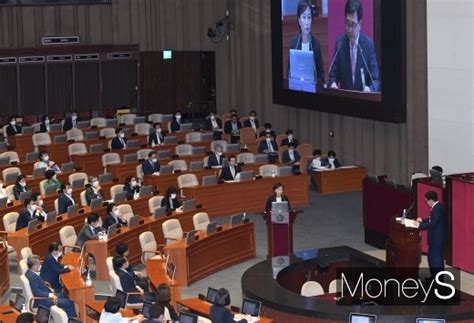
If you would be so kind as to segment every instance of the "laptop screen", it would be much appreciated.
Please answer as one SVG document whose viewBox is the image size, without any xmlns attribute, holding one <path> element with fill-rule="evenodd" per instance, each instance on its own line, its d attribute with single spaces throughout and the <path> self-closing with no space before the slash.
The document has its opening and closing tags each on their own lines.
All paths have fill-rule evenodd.
<svg viewBox="0 0 474 323">
<path fill-rule="evenodd" d="M 142 313 L 142 314 L 145 318 L 149 318 L 150 317 L 149 310 L 152 304 L 151 302 L 145 302 L 147 301 L 143 302 Z"/>
<path fill-rule="evenodd" d="M 127 300 L 128 294 L 122 291 L 117 289 L 115 298 L 116 298 L 118 302 L 119 302 L 121 307 L 124 308 L 126 307 Z"/>
<path fill-rule="evenodd" d="M 213 304 L 215 303 L 218 292 L 216 289 L 209 287 L 207 293 L 206 297 L 206 301 Z"/>
<path fill-rule="evenodd" d="M 181 312 L 179 318 L 179 322 L 182 323 L 196 323 L 198 322 L 198 318 L 197 316 L 192 314 L 184 313 Z"/>
<path fill-rule="evenodd" d="M 14 307 L 16 310 L 21 311 L 24 304 L 25 304 L 26 300 L 26 298 L 22 295 L 18 293 L 17 292 L 15 300 Z"/>
<path fill-rule="evenodd" d="M 418 318 L 416 321 L 416 323 L 445 323 L 445 320 L 443 319 L 424 318 Z"/>
<path fill-rule="evenodd" d="M 36 316 L 36 321 L 40 323 L 47 323 L 49 320 L 50 315 L 50 311 L 48 308 L 41 306 L 39 306 L 38 309 Z"/>
<path fill-rule="evenodd" d="M 350 323 L 376 323 L 376 315 L 367 314 L 351 313 L 350 316 Z"/>
<path fill-rule="evenodd" d="M 243 300 L 242 309 L 242 313 L 245 314 L 257 317 L 259 316 L 260 307 L 261 303 L 260 302 L 244 298 Z"/>
</svg>

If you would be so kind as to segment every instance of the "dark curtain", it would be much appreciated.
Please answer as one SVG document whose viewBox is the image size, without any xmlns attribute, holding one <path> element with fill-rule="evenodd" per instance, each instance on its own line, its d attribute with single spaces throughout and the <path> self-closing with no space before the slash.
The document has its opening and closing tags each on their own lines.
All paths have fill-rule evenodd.
<svg viewBox="0 0 474 323">
<path fill-rule="evenodd" d="M 24 115 L 31 114 L 41 115 L 46 113 L 45 106 L 45 93 L 44 70 L 44 63 L 39 64 L 24 64 L 20 65 L 20 85 L 21 101 L 19 113 Z"/>
<path fill-rule="evenodd" d="M 137 108 L 137 93 L 136 89 L 137 83 L 137 61 L 133 60 L 117 60 L 115 61 L 106 61 L 102 63 L 102 107 L 105 109 L 126 106 L 132 108 Z"/>
<path fill-rule="evenodd" d="M 17 77 L 16 64 L 12 65 L 6 65 L 0 66 L 0 116 L 9 116 L 17 113 Z"/>
<path fill-rule="evenodd" d="M 55 63 L 47 65 L 48 98 L 48 113 L 65 113 L 73 110 L 72 99 L 73 101 L 72 86 L 72 63 Z"/>
<path fill-rule="evenodd" d="M 99 62 L 76 62 L 75 65 L 75 103 L 76 110 L 81 111 L 90 111 L 99 110 Z"/>
</svg>

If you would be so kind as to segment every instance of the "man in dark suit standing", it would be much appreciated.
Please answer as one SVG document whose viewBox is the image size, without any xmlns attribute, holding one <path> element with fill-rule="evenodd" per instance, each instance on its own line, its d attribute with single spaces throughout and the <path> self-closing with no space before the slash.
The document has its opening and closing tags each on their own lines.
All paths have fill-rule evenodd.
<svg viewBox="0 0 474 323">
<path fill-rule="evenodd" d="M 210 156 L 209 154 L 208 165 L 210 167 L 221 167 L 223 163 L 223 159 L 226 157 L 223 154 L 223 148 L 221 145 L 217 145 L 215 146 L 215 150 Z"/>
<path fill-rule="evenodd" d="M 77 238 L 76 244 L 81 247 L 83 246 L 86 241 L 91 240 L 99 240 L 99 238 L 98 234 L 101 230 L 100 225 L 100 216 L 96 213 L 90 213 L 87 217 L 87 222 L 83 227 L 80 232 Z"/>
<path fill-rule="evenodd" d="M 125 149 L 126 147 L 127 139 L 125 136 L 125 134 L 122 128 L 117 128 L 116 131 L 116 137 L 112 139 L 111 144 L 111 149 L 114 150 Z"/>
<path fill-rule="evenodd" d="M 222 126 L 222 122 L 220 118 L 217 118 L 214 112 L 211 112 L 209 116 L 207 117 L 205 125 L 205 129 L 211 131 L 213 131 L 213 140 L 221 140 L 222 138 L 222 133 L 223 129 Z"/>
<path fill-rule="evenodd" d="M 432 209 L 428 219 L 417 218 L 420 230 L 428 230 L 428 244 L 429 248 L 428 253 L 428 261 L 431 275 L 430 279 L 434 279 L 437 273 L 444 270 L 444 249 L 447 238 L 447 221 L 446 212 L 443 206 L 439 203 L 437 193 L 433 191 L 428 191 L 425 195 L 425 202 Z"/>
<path fill-rule="evenodd" d="M 329 86 L 334 89 L 343 89 L 356 91 L 373 92 L 381 92 L 381 82 L 379 76 L 379 71 L 375 48 L 373 41 L 366 35 L 361 32 L 361 28 L 363 15 L 363 9 L 360 0 L 348 0 L 345 7 L 345 16 L 346 34 L 339 37 L 336 43 L 336 50 L 334 58 L 334 63 L 329 72 Z"/>
<path fill-rule="evenodd" d="M 237 163 L 236 156 L 230 156 L 229 159 L 229 165 L 223 168 L 222 169 L 220 177 L 220 180 L 229 181 L 234 180 L 237 174 L 241 172 L 241 168 Z"/>
<path fill-rule="evenodd" d="M 237 114 L 233 114 L 232 116 L 231 114 L 231 120 L 227 121 L 225 124 L 224 129 L 225 133 L 231 136 L 231 143 L 238 143 L 240 139 L 239 134 L 239 132 L 242 127 L 241 123 L 238 118 Z"/>
<path fill-rule="evenodd" d="M 156 146 L 161 145 L 163 144 L 165 135 L 163 133 L 160 123 L 155 123 L 154 126 L 155 131 L 149 135 L 148 144 L 148 146 Z"/>
<path fill-rule="evenodd" d="M 145 176 L 146 175 L 156 175 L 156 176 L 160 175 L 159 173 L 160 169 L 160 165 L 157 158 L 157 153 L 154 151 L 150 151 L 148 154 L 148 159 L 142 162 L 142 170 Z"/>
<path fill-rule="evenodd" d="M 41 269 L 41 278 L 49 283 L 56 292 L 62 292 L 62 286 L 59 277 L 61 274 L 70 272 L 71 270 L 69 266 L 61 264 L 61 260 L 63 253 L 63 249 L 62 245 L 58 242 L 54 242 L 49 245 L 48 249 L 48 253 L 45 257 Z"/>
<path fill-rule="evenodd" d="M 79 114 L 75 111 L 71 114 L 72 115 L 65 118 L 63 126 L 63 131 L 65 132 L 72 129 L 77 127 L 78 115 Z"/>
</svg>

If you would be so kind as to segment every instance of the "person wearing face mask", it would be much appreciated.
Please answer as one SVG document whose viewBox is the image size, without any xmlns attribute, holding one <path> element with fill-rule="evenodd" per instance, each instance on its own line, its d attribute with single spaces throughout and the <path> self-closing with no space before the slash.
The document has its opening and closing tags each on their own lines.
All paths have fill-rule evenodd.
<svg viewBox="0 0 474 323">
<path fill-rule="evenodd" d="M 56 305 L 65 311 L 69 318 L 73 318 L 77 317 L 77 315 L 74 302 L 71 301 L 65 293 L 57 293 L 49 287 L 40 275 L 42 265 L 39 256 L 35 255 L 27 257 L 27 263 L 28 269 L 25 274 L 25 276 L 28 280 L 30 285 L 33 296 L 39 298 L 34 301 L 33 306 L 35 308 L 42 306 L 49 308 L 54 305 Z"/>
<path fill-rule="evenodd" d="M 91 240 L 99 240 L 99 232 L 105 232 L 101 227 L 101 221 L 100 216 L 96 213 L 90 213 L 87 217 L 87 223 L 83 227 L 79 233 L 76 241 L 76 245 L 82 247 L 86 241 Z"/>
<path fill-rule="evenodd" d="M 67 212 L 69 206 L 75 205 L 76 204 L 73 198 L 72 193 L 72 186 L 68 183 L 64 184 L 63 184 L 61 188 L 62 194 L 61 193 L 58 199 L 58 214 L 63 214 Z"/>
<path fill-rule="evenodd" d="M 56 293 L 61 292 L 63 288 L 59 277 L 62 274 L 70 272 L 72 270 L 69 266 L 61 264 L 61 260 L 63 253 L 63 246 L 58 242 L 52 242 L 48 248 L 48 252 L 43 260 L 43 264 L 41 268 L 40 275 L 43 280 L 49 283 Z"/>
<path fill-rule="evenodd" d="M 128 176 L 126 180 L 123 190 L 124 191 L 126 192 L 128 200 L 132 200 L 138 198 L 141 186 L 139 182 L 136 177 L 132 176 Z"/>
<path fill-rule="evenodd" d="M 257 118 L 257 114 L 256 111 L 252 110 L 249 114 L 249 119 L 245 120 L 244 125 L 244 127 L 249 127 L 253 128 L 255 132 L 256 132 L 259 127 L 259 122 Z"/>
<path fill-rule="evenodd" d="M 329 151 L 328 153 L 328 157 L 326 160 L 326 167 L 330 169 L 336 169 L 341 167 L 342 166 L 338 159 L 336 157 L 336 153 L 333 151 Z"/>
<path fill-rule="evenodd" d="M 307 172 L 310 177 L 310 181 L 313 186 L 316 191 L 317 189 L 317 183 L 315 177 L 313 176 L 315 172 L 320 171 L 327 169 L 327 165 L 325 160 L 321 158 L 321 150 L 317 149 L 312 152 L 313 157 L 312 159 L 308 161 L 307 168 Z"/>
<path fill-rule="evenodd" d="M 208 116 L 206 120 L 205 129 L 209 131 L 213 131 L 213 140 L 221 140 L 222 138 L 222 122 L 220 118 L 216 117 L 215 113 L 211 112 L 209 116 Z"/>
<path fill-rule="evenodd" d="M 182 208 L 181 204 L 177 198 L 177 196 L 178 190 L 174 187 L 168 187 L 166 194 L 161 203 L 161 206 L 166 208 L 166 212 L 173 211 L 181 212 Z"/>
<path fill-rule="evenodd" d="M 63 130 L 65 132 L 72 129 L 77 127 L 78 118 L 78 114 L 75 110 L 72 114 L 64 119 Z"/>
<path fill-rule="evenodd" d="M 22 132 L 21 126 L 17 125 L 16 121 L 16 117 L 12 116 L 9 120 L 9 124 L 6 129 L 8 137 L 9 136 L 13 136 L 17 134 L 21 134 Z"/>
<path fill-rule="evenodd" d="M 210 155 L 209 156 L 208 162 L 208 166 L 214 168 L 218 168 L 222 167 L 223 161 L 225 157 L 225 156 L 223 153 L 223 147 L 220 145 L 216 145 L 215 148 L 214 153 Z"/>
<path fill-rule="evenodd" d="M 40 221 L 42 221 L 46 220 L 48 212 L 48 211 L 45 206 L 43 198 L 40 193 L 33 193 L 31 197 L 31 198 L 36 204 L 37 205 L 35 215 Z"/>
<path fill-rule="evenodd" d="M 39 155 L 39 161 L 40 162 L 36 163 L 35 168 L 43 168 L 47 171 L 48 170 L 52 170 L 57 173 L 61 173 L 61 171 L 59 167 L 54 161 L 50 160 L 50 157 L 48 153 L 46 152 L 40 152 Z"/>
<path fill-rule="evenodd" d="M 264 127 L 265 129 L 264 131 L 260 132 L 259 137 L 264 137 L 268 134 L 270 134 L 273 138 L 273 140 L 276 140 L 276 134 L 274 130 L 272 130 L 272 125 L 269 123 L 265 123 Z"/>
<path fill-rule="evenodd" d="M 225 133 L 230 136 L 231 140 L 231 143 L 238 143 L 240 139 L 240 135 L 239 134 L 242 127 L 242 125 L 238 118 L 237 114 L 233 114 L 232 116 L 231 114 L 231 120 L 230 120 L 225 123 L 224 130 Z"/>
<path fill-rule="evenodd" d="M 269 162 L 274 162 L 277 160 L 278 156 L 278 147 L 276 143 L 270 133 L 266 133 L 265 140 L 261 140 L 259 146 L 258 150 L 261 154 L 263 153 L 268 155 Z"/>
<path fill-rule="evenodd" d="M 160 172 L 160 165 L 157 158 L 157 153 L 154 151 L 150 151 L 148 155 L 148 159 L 142 162 L 142 170 L 144 175 L 153 175 L 158 176 L 160 175 L 159 170 Z"/>
<path fill-rule="evenodd" d="M 26 177 L 22 175 L 17 176 L 17 177 L 15 185 L 13 189 L 14 196 L 16 200 L 19 200 L 20 199 L 20 195 L 22 192 L 26 192 L 30 190 L 29 186 L 27 186 L 26 179 Z"/>
<path fill-rule="evenodd" d="M 160 123 L 156 123 L 152 126 L 154 126 L 155 131 L 149 135 L 148 144 L 148 146 L 156 146 L 163 145 L 165 135 L 164 134 L 162 130 L 161 125 Z"/>
<path fill-rule="evenodd" d="M 122 226 L 126 226 L 128 223 L 127 221 L 123 219 L 117 207 L 114 203 L 109 203 L 106 210 L 107 214 L 102 226 L 106 232 L 110 226 L 114 224 L 116 224 L 118 228 Z"/>
<path fill-rule="evenodd" d="M 283 152 L 282 157 L 283 164 L 284 163 L 292 166 L 295 165 L 299 165 L 300 157 L 299 153 L 298 152 L 295 148 L 295 145 L 292 143 L 290 143 L 287 150 Z"/>
<path fill-rule="evenodd" d="M 40 133 L 49 133 L 50 131 L 50 119 L 48 115 L 43 115 L 41 119 L 40 128 Z"/>
<path fill-rule="evenodd" d="M 36 203 L 33 199 L 27 198 L 24 202 L 24 206 L 25 206 L 24 210 L 19 214 L 16 225 L 16 231 L 18 231 L 24 228 L 28 227 L 28 223 L 33 220 L 37 219 L 40 221 L 44 221 L 44 217 L 40 214 L 37 213 L 37 207 L 38 207 Z"/>
<path fill-rule="evenodd" d="M 45 189 L 51 186 L 55 186 L 56 188 L 56 190 L 60 190 L 62 185 L 60 181 L 57 179 L 57 175 L 54 170 L 50 170 L 52 169 L 48 170 L 45 173 L 46 182 L 43 183 Z"/>
<path fill-rule="evenodd" d="M 94 176 L 91 181 L 91 183 L 86 185 L 87 187 L 85 195 L 88 207 L 89 206 L 90 206 L 92 200 L 98 198 L 102 198 L 100 199 L 104 200 L 104 194 L 100 186 L 98 179 Z"/>
<path fill-rule="evenodd" d="M 295 148 L 297 148 L 299 144 L 299 141 L 295 138 L 294 137 L 293 131 L 290 129 L 286 131 L 286 135 L 287 137 L 282 140 L 281 146 L 289 146 L 290 142 L 291 143 L 293 144 Z"/>
<path fill-rule="evenodd" d="M 284 192 L 284 186 L 280 183 L 275 183 L 273 187 L 273 195 L 272 195 L 267 199 L 265 208 L 266 212 L 272 211 L 271 210 L 273 201 L 274 202 L 279 202 L 277 203 L 284 202 L 288 202 L 288 209 L 291 210 L 291 206 L 289 200 L 287 196 L 283 194 Z"/>
<path fill-rule="evenodd" d="M 111 149 L 113 150 L 126 149 L 127 137 L 126 139 L 125 134 L 122 128 L 117 128 L 115 132 L 116 132 L 116 137 L 112 139 L 111 144 Z"/>
<path fill-rule="evenodd" d="M 181 132 L 182 116 L 180 111 L 177 111 L 175 114 L 171 123 L 171 132 Z"/>
<path fill-rule="evenodd" d="M 237 163 L 237 161 L 236 156 L 230 156 L 228 160 L 228 166 L 222 168 L 221 174 L 219 179 L 225 181 L 230 181 L 235 180 L 235 177 L 241 172 L 241 168 Z"/>
</svg>

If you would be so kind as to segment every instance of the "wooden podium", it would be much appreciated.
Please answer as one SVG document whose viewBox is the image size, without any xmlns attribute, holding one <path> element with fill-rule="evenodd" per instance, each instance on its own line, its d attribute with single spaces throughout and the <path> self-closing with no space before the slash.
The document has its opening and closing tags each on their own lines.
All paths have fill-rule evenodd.
<svg viewBox="0 0 474 323">
<path fill-rule="evenodd" d="M 277 216 L 272 218 L 272 212 L 265 212 L 262 214 L 265 221 L 267 225 L 267 233 L 268 251 L 267 258 L 270 258 L 283 255 L 290 255 L 293 251 L 293 224 L 296 218 L 297 212 L 293 211 L 289 211 L 287 221 L 285 221 L 284 217 L 279 217 Z"/>
<path fill-rule="evenodd" d="M 396 220 L 396 216 L 391 218 L 389 237 L 386 243 L 386 262 L 388 268 L 399 268 L 416 269 L 416 273 L 412 274 L 418 276 L 418 269 L 421 258 L 421 241 L 419 229 L 411 228 L 407 228 Z"/>
</svg>

